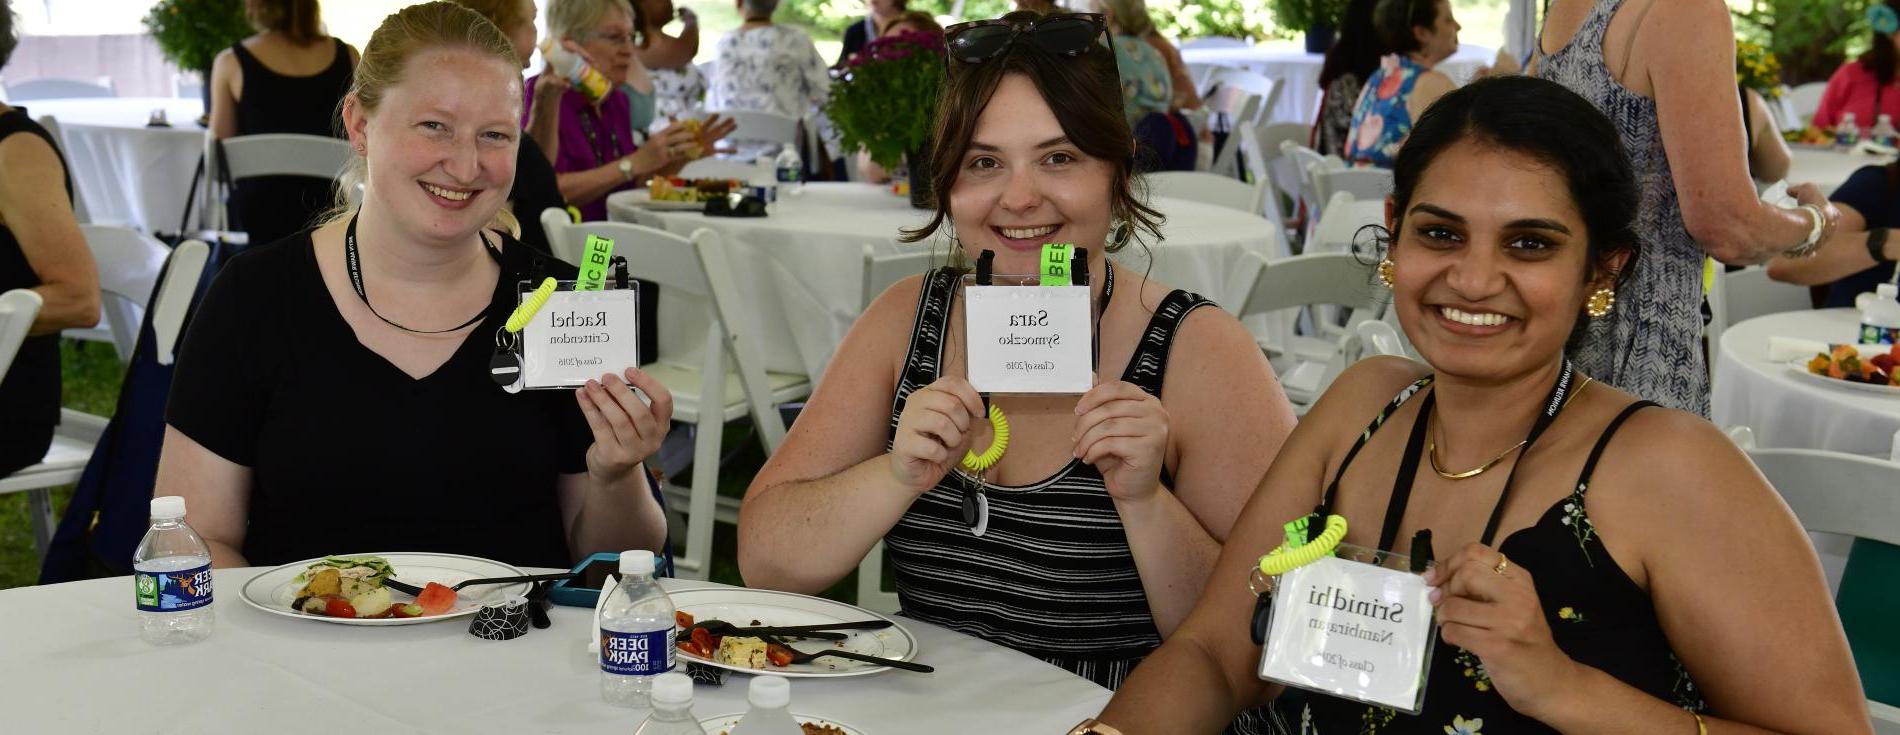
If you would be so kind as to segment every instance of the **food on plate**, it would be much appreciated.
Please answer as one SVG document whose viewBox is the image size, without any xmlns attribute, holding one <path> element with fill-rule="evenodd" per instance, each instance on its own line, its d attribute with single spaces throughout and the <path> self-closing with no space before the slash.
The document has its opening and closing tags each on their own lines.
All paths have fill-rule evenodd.
<svg viewBox="0 0 1900 735">
<path fill-rule="evenodd" d="M 726 636 L 720 640 L 714 660 L 733 665 L 759 669 L 768 668 L 767 643 L 761 638 L 745 636 Z M 703 629 L 695 629 L 696 633 L 704 632 Z"/>
<path fill-rule="evenodd" d="M 1831 346 L 1829 352 L 1819 353 L 1806 364 L 1807 371 L 1814 374 L 1852 382 L 1888 386 L 1900 386 L 1900 371 L 1895 370 L 1896 362 L 1900 362 L 1900 345 L 1891 346 L 1888 351 L 1863 359 L 1861 349 L 1853 345 L 1836 344 Z"/>
<path fill-rule="evenodd" d="M 394 567 L 380 557 L 328 557 L 312 565 L 291 581 L 303 584 L 294 595 L 293 608 L 306 614 L 345 618 L 409 618 L 445 613 L 454 607 L 455 592 L 447 587 L 431 581 L 414 603 L 398 603 L 383 582 L 394 574 Z"/>
<path fill-rule="evenodd" d="M 819 722 L 799 721 L 803 735 L 848 735 L 846 731 L 839 727 Z M 731 730 L 721 730 L 719 735 L 730 735 Z"/>
<path fill-rule="evenodd" d="M 678 177 L 664 177 L 656 176 L 647 180 L 650 201 L 702 202 L 725 196 L 734 191 L 742 189 L 746 185 L 738 180 L 705 178 L 691 180 Z"/>
<path fill-rule="evenodd" d="M 1785 131 L 1783 135 L 1788 142 L 1806 145 L 1832 145 L 1835 141 L 1835 134 L 1831 131 L 1813 127 L 1807 127 L 1802 129 Z"/>
</svg>

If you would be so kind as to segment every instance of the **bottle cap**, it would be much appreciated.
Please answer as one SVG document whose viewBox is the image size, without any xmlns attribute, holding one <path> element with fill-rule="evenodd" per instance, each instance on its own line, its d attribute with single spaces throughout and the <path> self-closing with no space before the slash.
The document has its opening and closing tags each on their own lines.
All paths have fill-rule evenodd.
<svg viewBox="0 0 1900 735">
<path fill-rule="evenodd" d="M 749 686 L 748 701 L 752 707 L 774 709 L 787 707 L 789 703 L 789 681 L 784 677 L 772 675 L 760 675 L 753 678 Z"/>
<path fill-rule="evenodd" d="M 1885 283 L 1876 285 L 1876 295 L 1881 299 L 1887 301 L 1894 301 L 1900 294 L 1900 287 L 1892 283 Z"/>
<path fill-rule="evenodd" d="M 150 516 L 155 519 L 175 519 L 184 517 L 186 513 L 185 500 L 180 496 L 163 496 L 154 498 L 150 502 Z"/>
<path fill-rule="evenodd" d="M 651 689 L 650 698 L 655 705 L 673 705 L 690 704 L 693 700 L 693 681 L 687 674 L 670 672 L 656 676 Z"/>
<path fill-rule="evenodd" d="M 642 550 L 628 550 L 621 553 L 619 564 L 619 571 L 623 576 L 631 574 L 652 575 L 656 566 L 653 552 Z"/>
</svg>

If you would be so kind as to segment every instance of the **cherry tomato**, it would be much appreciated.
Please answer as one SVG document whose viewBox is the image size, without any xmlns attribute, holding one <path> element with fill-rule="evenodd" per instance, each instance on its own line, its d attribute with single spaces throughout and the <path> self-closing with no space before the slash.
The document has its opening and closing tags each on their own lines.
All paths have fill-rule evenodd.
<svg viewBox="0 0 1900 735">
<path fill-rule="evenodd" d="M 700 650 L 696 644 L 690 640 L 682 640 L 677 642 L 676 647 L 681 651 L 704 658 L 709 656 L 704 651 Z"/>
<path fill-rule="evenodd" d="M 325 615 L 333 617 L 348 618 L 353 618 L 357 617 L 357 612 L 347 600 L 338 598 L 326 600 Z"/>
<path fill-rule="evenodd" d="M 692 628 L 690 635 L 690 640 L 698 647 L 702 650 L 709 651 L 713 651 L 717 650 L 717 645 L 713 642 L 711 634 L 705 628 Z"/>
<path fill-rule="evenodd" d="M 768 662 L 776 666 L 787 666 L 791 664 L 793 659 L 794 653 L 788 647 L 778 644 L 768 644 L 767 653 Z"/>
<path fill-rule="evenodd" d="M 692 615 L 684 612 L 676 611 L 675 616 L 677 626 L 684 629 L 690 629 L 694 624 L 695 620 Z"/>
</svg>

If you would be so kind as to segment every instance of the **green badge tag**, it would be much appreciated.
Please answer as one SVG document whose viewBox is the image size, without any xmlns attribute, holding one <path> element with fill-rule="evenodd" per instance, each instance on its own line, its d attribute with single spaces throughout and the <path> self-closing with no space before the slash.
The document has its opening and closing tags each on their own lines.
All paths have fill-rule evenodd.
<svg viewBox="0 0 1900 735">
<path fill-rule="evenodd" d="M 1285 524 L 1284 529 L 1285 536 L 1283 544 L 1287 550 L 1297 549 L 1307 543 L 1309 523 L 1312 515 L 1305 515 Z"/>
<path fill-rule="evenodd" d="M 587 238 L 576 281 L 575 291 L 598 291 L 603 289 L 605 280 L 615 243 L 612 239 L 589 235 Z"/>
<path fill-rule="evenodd" d="M 1071 286 L 1071 257 L 1072 245 L 1065 243 L 1045 243 L 1042 247 L 1042 254 L 1040 268 L 1040 286 Z"/>
</svg>

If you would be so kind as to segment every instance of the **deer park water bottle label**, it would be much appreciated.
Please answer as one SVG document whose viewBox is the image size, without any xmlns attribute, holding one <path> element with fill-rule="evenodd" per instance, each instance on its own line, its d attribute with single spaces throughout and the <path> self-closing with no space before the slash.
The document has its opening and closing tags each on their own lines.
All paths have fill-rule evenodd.
<svg viewBox="0 0 1900 735">
<path fill-rule="evenodd" d="M 603 672 L 619 675 L 656 675 L 670 671 L 674 666 L 675 630 L 670 627 L 664 630 L 641 632 L 620 632 L 600 629 L 600 662 Z"/>
<path fill-rule="evenodd" d="M 181 612 L 196 609 L 211 604 L 213 596 L 212 572 L 210 564 L 180 571 L 150 572 L 135 572 L 135 590 L 138 610 L 144 612 Z"/>
<path fill-rule="evenodd" d="M 640 365 L 638 346 L 639 297 L 636 283 L 631 288 L 593 291 L 556 291 L 527 324 L 522 336 L 522 374 L 526 388 L 576 388 L 593 379 Z"/>
<path fill-rule="evenodd" d="M 975 390 L 985 393 L 1081 394 L 1093 387 L 1093 337 L 1090 289 L 1085 286 L 972 286 L 965 288 L 968 377 Z"/>
</svg>

